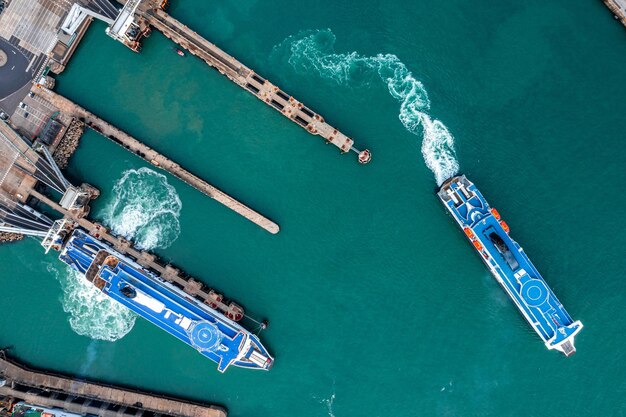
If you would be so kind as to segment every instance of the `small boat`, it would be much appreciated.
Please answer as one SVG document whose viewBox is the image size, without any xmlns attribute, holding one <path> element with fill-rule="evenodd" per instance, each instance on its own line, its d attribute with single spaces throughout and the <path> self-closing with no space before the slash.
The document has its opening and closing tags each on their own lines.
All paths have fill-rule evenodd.
<svg viewBox="0 0 626 417">
<path fill-rule="evenodd" d="M 180 56 L 183 57 L 185 56 L 185 54 L 181 49 L 175 48 L 176 53 Z"/>
</svg>

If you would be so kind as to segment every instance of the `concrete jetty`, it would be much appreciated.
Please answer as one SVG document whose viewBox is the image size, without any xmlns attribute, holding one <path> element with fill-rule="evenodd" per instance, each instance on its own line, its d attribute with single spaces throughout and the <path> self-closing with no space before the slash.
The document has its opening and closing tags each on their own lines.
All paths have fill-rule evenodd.
<svg viewBox="0 0 626 417">
<path fill-rule="evenodd" d="M 626 0 L 603 0 L 604 4 L 609 8 L 614 15 L 615 19 L 618 20 L 626 27 Z"/>
<path fill-rule="evenodd" d="M 367 163 L 372 159 L 369 150 L 360 151 L 354 147 L 354 140 L 327 123 L 324 118 L 234 58 L 167 13 L 160 7 L 162 3 L 148 0 L 137 5 L 136 13 L 150 25 L 180 46 L 201 59 L 210 66 L 216 69 L 232 81 L 312 134 L 321 136 L 325 141 L 339 148 L 342 153 L 352 151 L 357 153 L 359 162 L 363 164 Z"/>
<path fill-rule="evenodd" d="M 145 393 L 135 390 L 81 380 L 48 372 L 32 370 L 6 357 L 4 351 L 0 351 L 0 396 L 7 397 L 43 407 L 56 408 L 83 415 L 95 415 L 103 417 L 144 417 L 157 415 L 175 417 L 226 417 L 227 413 L 222 407 L 202 404 L 175 399 L 161 395 Z"/>
<path fill-rule="evenodd" d="M 269 232 L 275 234 L 279 232 L 279 226 L 264 216 L 193 174 L 173 161 L 75 103 L 64 97 L 48 89 L 42 87 L 36 89 L 38 95 L 67 115 L 76 118 L 104 136 L 122 146 L 157 167 L 162 169 L 206 195 L 215 200 Z"/>
</svg>

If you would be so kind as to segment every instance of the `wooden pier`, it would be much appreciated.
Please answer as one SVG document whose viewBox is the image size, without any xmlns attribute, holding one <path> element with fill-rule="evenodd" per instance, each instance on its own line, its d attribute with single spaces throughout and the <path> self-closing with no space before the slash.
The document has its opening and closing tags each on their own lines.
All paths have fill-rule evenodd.
<svg viewBox="0 0 626 417">
<path fill-rule="evenodd" d="M 95 415 L 103 417 L 138 417 L 159 415 L 163 417 L 226 417 L 227 413 L 222 407 L 202 404 L 175 399 L 160 395 L 145 393 L 136 390 L 80 380 L 48 372 L 32 370 L 6 357 L 4 351 L 0 351 L 0 396 L 9 397 L 35 405 L 52 408 L 58 408 L 74 413 L 85 415 Z"/>
<path fill-rule="evenodd" d="M 247 91 L 297 124 L 311 134 L 321 136 L 325 141 L 339 148 L 342 153 L 352 151 L 357 153 L 359 162 L 366 165 L 371 159 L 371 154 L 369 150 L 359 151 L 354 146 L 354 140 L 344 134 L 326 122 L 324 118 L 231 56 L 162 10 L 160 6 L 161 2 L 156 3 L 152 0 L 148 0 L 140 4 L 137 9 L 137 14 L 153 27 L 180 46 L 201 59 L 207 64 Z"/>
<path fill-rule="evenodd" d="M 67 115 L 76 118 L 104 136 L 122 146 L 157 167 L 162 169 L 206 195 L 215 200 L 269 232 L 275 235 L 280 230 L 278 225 L 254 210 L 225 193 L 182 167 L 178 164 L 124 132 L 68 99 L 52 91 L 42 87 L 37 89 L 37 94 Z"/>
</svg>

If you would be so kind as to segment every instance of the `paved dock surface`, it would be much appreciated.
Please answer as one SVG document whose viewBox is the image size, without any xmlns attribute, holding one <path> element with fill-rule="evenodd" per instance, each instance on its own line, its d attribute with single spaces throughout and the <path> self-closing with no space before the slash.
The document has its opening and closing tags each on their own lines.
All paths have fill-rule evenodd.
<svg viewBox="0 0 626 417">
<path fill-rule="evenodd" d="M 279 226 L 264 216 L 193 174 L 163 155 L 83 108 L 64 97 L 48 89 L 42 88 L 37 90 L 37 94 L 59 109 L 62 113 L 81 120 L 104 136 L 110 139 L 154 165 L 168 172 L 172 175 L 232 210 L 271 233 L 275 234 L 279 232 Z"/>
<path fill-rule="evenodd" d="M 269 81 L 257 74 L 252 70 L 174 18 L 158 7 L 152 8 L 153 4 L 149 1 L 140 4 L 137 12 L 153 27 L 180 46 L 201 59 L 210 66 L 215 68 L 228 78 L 312 134 L 321 136 L 326 142 L 334 145 L 344 153 L 352 150 L 358 154 L 358 150 L 353 147 L 354 141 L 350 138 L 329 124 L 319 115 Z"/>
<path fill-rule="evenodd" d="M 156 414 L 165 416 L 188 417 L 226 417 L 227 413 L 223 408 L 212 405 L 205 405 L 178 400 L 159 395 L 155 395 L 127 389 L 75 379 L 51 373 L 31 370 L 5 357 L 3 352 L 0 356 L 0 374 L 6 381 L 6 385 L 0 387 L 0 395 L 10 396 L 24 400 L 32 404 L 48 407 L 59 407 L 71 412 L 96 415 L 106 417 L 139 416 Z"/>
</svg>

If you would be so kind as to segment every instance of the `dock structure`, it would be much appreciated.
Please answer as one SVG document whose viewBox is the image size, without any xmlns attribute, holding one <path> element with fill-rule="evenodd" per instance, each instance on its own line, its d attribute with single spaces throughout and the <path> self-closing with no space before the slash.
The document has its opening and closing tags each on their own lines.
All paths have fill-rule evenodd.
<svg viewBox="0 0 626 417">
<path fill-rule="evenodd" d="M 132 242 L 112 234 L 106 227 L 87 218 L 90 209 L 89 202 L 99 195 L 99 191 L 88 184 L 82 184 L 78 187 L 71 184 L 64 176 L 50 154 L 50 150 L 37 139 L 33 142 L 23 137 L 4 122 L 0 122 L 0 233 L 9 234 L 5 240 L 12 240 L 14 234 L 32 236 L 42 240 L 42 245 L 48 253 L 49 249 L 61 250 L 64 237 L 69 235 L 73 229 L 80 227 L 97 239 L 102 240 L 124 255 L 132 259 L 144 269 L 166 280 L 193 298 L 222 313 L 234 321 L 241 321 L 245 316 L 243 308 L 234 302 L 226 300 L 222 295 L 171 265 L 163 263 L 153 254 L 133 248 Z M 54 220 L 28 205 L 33 198 L 55 211 L 62 219 Z M 63 195 L 58 202 L 46 195 L 46 191 L 54 190 Z M 107 126 L 99 122 L 93 128 L 108 133 Z M 78 113 L 74 116 L 84 115 L 89 123 L 93 121 L 88 114 Z M 57 106 L 62 101 L 56 101 Z M 65 112 L 68 107 L 62 107 Z M 121 132 L 113 131 L 116 135 Z"/>
<path fill-rule="evenodd" d="M 155 273 L 197 300 L 206 304 L 213 308 L 218 310 L 237 321 L 244 317 L 242 307 L 232 302 L 227 302 L 222 295 L 207 287 L 201 282 L 183 273 L 178 269 L 171 265 L 160 263 L 155 255 L 145 251 L 141 251 L 134 248 L 131 242 L 123 238 L 111 234 L 106 227 L 68 210 L 33 188 L 30 195 L 57 212 L 63 215 L 63 221 L 68 222 L 72 228 L 78 226 L 84 229 L 91 235 L 106 242 L 119 252 L 133 259 L 145 269 Z M 59 232 L 51 227 L 52 232 Z"/>
<path fill-rule="evenodd" d="M 31 196 L 35 198 L 64 216 L 64 220 L 71 222 L 75 226 L 83 227 L 89 234 L 108 243 L 119 252 L 130 257 L 147 270 L 152 271 L 196 299 L 222 312 L 230 317 L 242 313 L 241 307 L 233 303 L 226 303 L 222 296 L 204 285 L 199 281 L 184 274 L 178 269 L 170 265 L 159 263 L 155 255 L 145 251 L 141 251 L 134 248 L 131 242 L 121 237 L 110 234 L 106 227 L 83 217 L 77 216 L 49 198 L 35 190 L 31 190 Z"/>
<path fill-rule="evenodd" d="M 32 370 L 6 357 L 4 351 L 0 351 L 0 396 L 17 401 L 23 401 L 38 406 L 62 409 L 69 412 L 84 415 L 95 415 L 103 417 L 146 417 L 151 416 L 174 417 L 227 417 L 227 411 L 221 407 L 180 400 L 161 395 L 146 393 L 135 390 L 81 380 L 49 372 Z"/>
<path fill-rule="evenodd" d="M 609 8 L 614 15 L 614 18 L 620 21 L 626 28 L 626 0 L 603 0 L 604 4 Z"/>
<path fill-rule="evenodd" d="M 354 140 L 326 122 L 324 118 L 279 88 L 191 29 L 165 12 L 162 7 L 165 2 L 150 0 L 145 0 L 139 4 L 139 0 L 128 0 L 127 4 L 132 3 L 133 9 L 138 17 L 137 27 L 142 28 L 147 24 L 159 31 L 178 45 L 198 57 L 232 81 L 303 128 L 311 134 L 320 136 L 329 144 L 336 146 L 343 153 L 352 151 L 358 155 L 358 161 L 364 165 L 371 160 L 371 154 L 369 150 L 360 151 L 354 147 Z M 137 51 L 137 40 L 123 42 L 132 49 Z M 131 19 L 125 16 L 126 22 Z M 123 0 L 117 0 L 124 4 Z"/>
<path fill-rule="evenodd" d="M 206 195 L 222 204 L 270 233 L 275 234 L 279 232 L 279 226 L 269 219 L 190 172 L 173 161 L 75 103 L 68 99 L 48 89 L 42 87 L 37 89 L 37 94 L 65 114 L 81 121 L 91 128 L 157 167 L 162 169 Z"/>
</svg>

